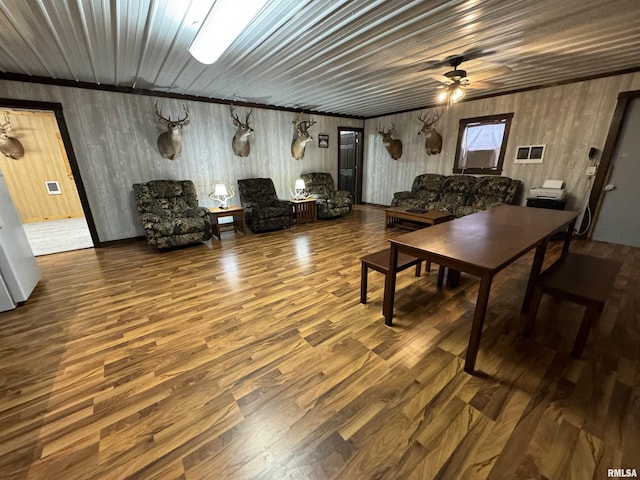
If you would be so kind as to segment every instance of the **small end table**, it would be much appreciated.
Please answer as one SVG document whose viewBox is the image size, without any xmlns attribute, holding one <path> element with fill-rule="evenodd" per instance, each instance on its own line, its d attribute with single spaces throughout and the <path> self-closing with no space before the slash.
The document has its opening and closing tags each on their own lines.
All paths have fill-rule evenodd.
<svg viewBox="0 0 640 480">
<path fill-rule="evenodd" d="M 299 199 L 301 200 L 293 199 L 288 200 L 294 205 L 294 217 L 299 225 L 300 224 L 311 222 L 315 222 L 317 219 L 317 202 L 315 198 L 310 198 L 306 199 Z"/>
<path fill-rule="evenodd" d="M 212 225 L 212 233 L 219 241 L 220 239 L 221 230 L 219 222 L 219 218 L 233 216 L 233 230 L 236 232 L 241 231 L 243 235 L 246 235 L 244 212 L 244 208 L 240 206 L 230 206 L 224 209 L 218 208 L 209 208 L 209 213 Z"/>
</svg>

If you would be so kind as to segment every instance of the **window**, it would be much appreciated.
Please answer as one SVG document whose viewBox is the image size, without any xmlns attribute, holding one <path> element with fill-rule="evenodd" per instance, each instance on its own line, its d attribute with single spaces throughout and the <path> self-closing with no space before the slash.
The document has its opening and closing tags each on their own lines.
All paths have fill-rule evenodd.
<svg viewBox="0 0 640 480">
<path fill-rule="evenodd" d="M 498 175 L 502 173 L 503 162 L 513 113 L 465 119 L 461 119 L 460 124 L 453 173 L 490 174 Z"/>
</svg>

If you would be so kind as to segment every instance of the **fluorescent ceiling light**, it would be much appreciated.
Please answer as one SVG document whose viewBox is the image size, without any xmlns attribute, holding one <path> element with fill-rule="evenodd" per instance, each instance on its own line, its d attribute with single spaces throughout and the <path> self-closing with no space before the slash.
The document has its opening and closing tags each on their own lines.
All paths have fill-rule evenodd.
<svg viewBox="0 0 640 480">
<path fill-rule="evenodd" d="M 211 64 L 217 61 L 222 54 L 241 33 L 267 2 L 269 0 L 216 0 L 195 37 L 188 50 L 195 59 L 204 64 Z"/>
</svg>

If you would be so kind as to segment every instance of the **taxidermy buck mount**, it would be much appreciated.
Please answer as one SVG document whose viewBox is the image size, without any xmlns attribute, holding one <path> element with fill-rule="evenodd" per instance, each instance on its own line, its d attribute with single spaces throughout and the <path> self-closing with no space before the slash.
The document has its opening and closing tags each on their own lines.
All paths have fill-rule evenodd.
<svg viewBox="0 0 640 480">
<path fill-rule="evenodd" d="M 440 114 L 437 108 L 433 114 L 430 112 L 423 116 L 419 114 L 418 119 L 423 125 L 417 134 L 425 136 L 425 147 L 427 151 L 427 155 L 432 155 L 441 153 L 443 140 L 441 135 L 435 129 L 435 125 L 439 119 Z"/>
<path fill-rule="evenodd" d="M 252 111 L 245 115 L 245 119 L 243 123 L 235 112 L 235 107 L 230 104 L 230 113 L 233 120 L 233 123 L 236 128 L 236 132 L 232 141 L 232 148 L 235 156 L 244 157 L 249 156 L 250 150 L 249 136 L 253 134 L 254 130 L 250 126 L 249 121 Z"/>
<path fill-rule="evenodd" d="M 296 130 L 294 139 L 291 145 L 291 154 L 294 159 L 299 160 L 303 158 L 304 156 L 306 144 L 314 140 L 308 131 L 311 126 L 317 123 L 317 122 L 309 120 L 303 121 L 297 115 L 295 119 L 292 123 L 295 125 L 295 130 Z"/>
<path fill-rule="evenodd" d="M 163 158 L 165 158 L 173 160 L 180 156 L 182 149 L 182 131 L 183 127 L 189 124 L 189 112 L 187 106 L 183 105 L 185 116 L 183 119 L 172 120 L 171 117 L 167 118 L 163 117 L 162 113 L 156 102 L 155 107 L 155 112 L 159 119 L 160 123 L 166 126 L 167 130 L 158 137 L 157 144 L 159 151 Z"/>
<path fill-rule="evenodd" d="M 392 136 L 397 132 L 395 128 L 395 124 L 392 124 L 392 128 L 387 131 L 381 130 L 379 126 L 378 132 L 382 137 L 383 144 L 386 149 L 390 155 L 392 159 L 396 160 L 400 158 L 402 154 L 402 144 L 401 140 L 397 139 L 393 139 Z"/>
<path fill-rule="evenodd" d="M 19 159 L 23 157 L 24 153 L 24 148 L 18 139 L 8 136 L 8 132 L 12 129 L 9 118 L 5 114 L 5 122 L 0 125 L 0 152 L 5 156 L 14 159 Z"/>
</svg>

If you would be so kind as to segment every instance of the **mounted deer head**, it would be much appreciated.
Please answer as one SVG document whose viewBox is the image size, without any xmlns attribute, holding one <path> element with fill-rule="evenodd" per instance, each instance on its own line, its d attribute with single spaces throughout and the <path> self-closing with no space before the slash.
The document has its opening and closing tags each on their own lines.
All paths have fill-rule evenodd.
<svg viewBox="0 0 640 480">
<path fill-rule="evenodd" d="M 395 124 L 392 124 L 392 127 L 388 131 L 380 130 L 380 126 L 378 132 L 382 136 L 383 144 L 387 150 L 390 155 L 392 159 L 396 160 L 400 158 L 402 154 L 402 144 L 401 140 L 397 139 L 393 139 L 391 136 L 398 132 L 395 129 Z"/>
<path fill-rule="evenodd" d="M 173 120 L 169 117 L 168 119 L 164 117 L 156 102 L 155 107 L 155 112 L 159 119 L 160 123 L 166 126 L 167 130 L 158 137 L 157 142 L 159 151 L 163 158 L 167 158 L 173 160 L 180 156 L 182 149 L 182 128 L 189 124 L 189 112 L 187 106 L 183 104 L 183 108 L 185 112 L 185 117 L 181 119 Z"/>
<path fill-rule="evenodd" d="M 240 121 L 233 105 L 230 105 L 230 112 L 236 131 L 232 141 L 232 148 L 235 156 L 245 157 L 249 156 L 250 148 L 249 137 L 254 131 L 250 126 L 249 121 L 252 111 L 252 110 L 246 115 L 244 122 Z"/>
<path fill-rule="evenodd" d="M 434 126 L 439 119 L 440 114 L 437 108 L 434 113 L 429 112 L 428 114 L 423 116 L 419 115 L 418 119 L 423 125 L 418 134 L 422 134 L 425 138 L 425 147 L 427 151 L 427 155 L 438 154 L 442 151 L 442 136 L 436 131 Z"/>
<path fill-rule="evenodd" d="M 298 160 L 302 159 L 304 156 L 306 144 L 314 140 L 308 131 L 311 126 L 317 123 L 317 122 L 309 120 L 305 121 L 300 120 L 299 116 L 296 116 L 295 120 L 292 122 L 295 126 L 296 131 L 296 135 L 291 145 L 291 151 L 292 157 Z"/>
<path fill-rule="evenodd" d="M 0 125 L 0 152 L 5 156 L 14 159 L 19 159 L 23 157 L 24 153 L 24 149 L 20 141 L 13 137 L 8 136 L 8 132 L 12 129 L 9 118 L 5 114 L 4 123 Z"/>
</svg>

